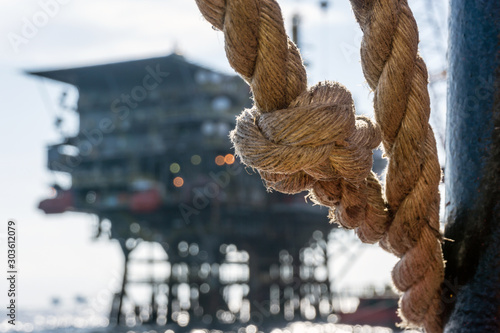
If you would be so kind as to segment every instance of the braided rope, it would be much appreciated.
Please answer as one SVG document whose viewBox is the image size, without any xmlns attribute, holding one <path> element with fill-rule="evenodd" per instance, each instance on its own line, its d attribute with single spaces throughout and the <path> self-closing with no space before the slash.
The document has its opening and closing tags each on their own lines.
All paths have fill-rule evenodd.
<svg viewBox="0 0 500 333">
<path fill-rule="evenodd" d="M 237 126 L 231 133 L 231 139 L 242 162 L 258 170 L 267 187 L 286 193 L 296 193 L 307 190 L 312 201 L 330 208 L 330 217 L 344 227 L 355 230 L 362 241 L 372 243 L 379 241 L 381 246 L 401 258 L 392 273 L 395 286 L 404 293 L 400 302 L 400 312 L 405 324 L 422 325 L 430 332 L 442 331 L 438 317 L 440 285 L 443 278 L 443 270 L 439 230 L 439 194 L 437 189 L 440 178 L 440 172 L 433 134 L 428 124 L 429 102 L 425 64 L 417 54 L 418 32 L 411 12 L 405 0 L 352 0 L 352 5 L 364 34 L 362 53 L 363 69 L 369 85 L 375 92 L 374 107 L 380 128 L 368 118 L 355 115 L 353 100 L 346 88 L 337 83 L 324 82 L 307 89 L 306 73 L 298 49 L 286 35 L 279 5 L 273 0 L 196 0 L 201 13 L 216 28 L 224 32 L 226 54 L 230 64 L 251 86 L 254 99 L 254 108 L 244 111 L 237 119 Z M 383 199 L 379 182 L 371 170 L 373 149 L 382 141 L 390 160 L 387 175 L 386 190 L 387 204 Z"/>
<path fill-rule="evenodd" d="M 436 145 L 433 132 L 429 125 L 430 105 L 427 83 L 427 71 L 424 61 L 418 54 L 418 28 L 412 13 L 406 0 L 350 0 L 357 20 L 364 34 L 361 51 L 363 71 L 368 84 L 374 91 L 374 106 L 376 119 L 381 128 L 383 145 L 389 161 L 386 177 L 385 192 L 390 214 L 393 218 L 389 229 L 380 245 L 401 258 L 393 270 L 393 280 L 396 287 L 405 293 L 400 302 L 400 310 L 408 322 L 424 326 L 430 332 L 439 332 L 443 329 L 439 316 L 441 303 L 440 286 L 444 276 L 444 270 L 439 231 L 439 194 L 440 168 L 437 157 Z"/>
</svg>

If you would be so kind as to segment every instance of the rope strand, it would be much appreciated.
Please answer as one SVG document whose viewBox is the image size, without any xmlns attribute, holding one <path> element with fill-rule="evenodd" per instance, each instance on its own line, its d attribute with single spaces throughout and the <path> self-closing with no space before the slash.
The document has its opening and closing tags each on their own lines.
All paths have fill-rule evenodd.
<svg viewBox="0 0 500 333">
<path fill-rule="evenodd" d="M 442 332 L 442 324 L 439 316 L 441 303 L 440 285 L 444 277 L 444 269 L 439 228 L 439 196 L 440 168 L 437 157 L 436 145 L 433 132 L 429 125 L 430 103 L 427 87 L 427 71 L 424 61 L 418 54 L 418 30 L 415 20 L 406 0 L 350 0 L 357 20 L 364 34 L 361 50 L 363 72 L 369 85 L 374 92 L 374 107 L 376 119 L 381 128 L 383 145 L 389 161 L 386 177 L 385 192 L 390 214 L 393 218 L 388 231 L 381 242 L 382 246 L 402 259 L 395 267 L 392 275 L 395 286 L 404 293 L 400 303 L 401 316 L 410 324 L 423 325 L 428 332 Z"/>
</svg>

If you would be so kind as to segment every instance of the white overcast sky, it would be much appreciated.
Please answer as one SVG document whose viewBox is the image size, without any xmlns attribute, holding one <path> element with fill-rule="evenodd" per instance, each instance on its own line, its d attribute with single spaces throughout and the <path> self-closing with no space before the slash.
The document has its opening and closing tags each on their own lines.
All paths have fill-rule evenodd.
<svg viewBox="0 0 500 333">
<path fill-rule="evenodd" d="M 54 0 L 0 0 L 0 113 L 2 117 L 0 121 L 0 235 L 5 236 L 7 219 L 14 218 L 19 225 L 19 303 L 21 308 L 30 309 L 47 305 L 51 296 L 59 296 L 68 304 L 73 296 L 78 293 L 92 298 L 105 288 L 121 271 L 121 253 L 116 243 L 105 241 L 91 242 L 92 218 L 84 214 L 68 213 L 60 215 L 46 216 L 36 208 L 40 200 L 48 196 L 48 188 L 54 177 L 46 168 L 46 145 L 57 141 L 59 137 L 53 125 L 54 116 L 60 112 L 57 101 L 63 86 L 49 81 L 44 81 L 24 75 L 23 70 L 58 68 L 136 59 L 169 54 L 176 46 L 190 61 L 231 74 L 223 49 L 223 35 L 213 30 L 198 11 L 194 0 L 65 0 L 48 20 L 28 37 L 23 36 L 23 26 L 41 17 L 42 4 L 58 2 Z M 366 86 L 359 61 L 359 47 L 361 34 L 347 0 L 330 1 L 331 7 L 326 14 L 319 10 L 318 0 L 285 0 L 280 2 L 284 12 L 286 26 L 290 29 L 292 13 L 302 14 L 303 29 L 301 33 L 303 58 L 310 64 L 308 69 L 310 86 L 319 80 L 329 79 L 339 81 L 352 91 L 359 112 L 371 114 L 371 95 Z M 361 268 L 349 281 L 361 281 L 369 275 L 377 283 L 391 279 L 389 271 L 393 261 L 385 256 L 378 271 L 366 275 Z M 441 24 L 446 21 L 446 5 L 437 8 Z M 14 35 L 25 38 L 25 42 L 14 47 L 11 41 Z M 3 304 L 5 286 L 0 283 L 0 305 Z M 0 258 L 5 258 L 5 248 L 0 245 Z M 0 259 L 0 275 L 5 267 L 4 259 Z M 425 1 L 414 1 L 416 7 L 420 6 Z M 376 256 L 368 261 L 378 261 Z"/>
</svg>

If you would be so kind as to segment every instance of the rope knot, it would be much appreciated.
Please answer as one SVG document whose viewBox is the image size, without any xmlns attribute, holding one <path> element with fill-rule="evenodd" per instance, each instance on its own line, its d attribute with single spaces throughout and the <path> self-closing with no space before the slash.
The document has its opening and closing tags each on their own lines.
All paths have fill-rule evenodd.
<svg viewBox="0 0 500 333">
<path fill-rule="evenodd" d="M 236 126 L 230 135 L 237 154 L 243 163 L 258 170 L 268 188 L 291 194 L 309 190 L 308 196 L 313 202 L 331 208 L 331 218 L 345 227 L 353 229 L 358 227 L 358 234 L 372 243 L 377 241 L 385 230 L 385 223 L 380 227 L 370 227 L 369 235 L 359 228 L 369 215 L 377 215 L 385 220 L 383 201 L 375 199 L 380 196 L 380 187 L 371 172 L 372 160 L 372 150 L 381 143 L 380 129 L 368 117 L 356 116 L 352 97 L 349 91 L 339 83 L 321 82 L 299 94 L 285 109 L 268 112 L 261 112 L 258 107 L 246 110 L 238 117 Z M 374 205 L 378 207 L 372 211 L 368 208 Z"/>
<path fill-rule="evenodd" d="M 343 86 L 337 83 L 322 82 L 301 93 L 286 109 L 263 113 L 256 108 L 245 110 L 237 119 L 236 128 L 230 133 L 236 152 L 244 163 L 266 174 L 293 175 L 300 172 L 316 180 L 328 180 L 343 177 L 353 182 L 358 182 L 366 178 L 370 172 L 372 161 L 372 150 L 381 143 L 380 131 L 372 121 L 364 117 L 355 118 L 353 101 L 349 91 Z M 291 189 L 286 193 L 296 193 L 309 189 L 306 187 Z M 271 179 L 269 186 L 273 188 Z"/>
</svg>

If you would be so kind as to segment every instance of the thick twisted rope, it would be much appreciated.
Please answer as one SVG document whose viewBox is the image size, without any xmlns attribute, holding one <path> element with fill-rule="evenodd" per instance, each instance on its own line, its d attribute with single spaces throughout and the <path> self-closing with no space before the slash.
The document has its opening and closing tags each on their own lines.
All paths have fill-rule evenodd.
<svg viewBox="0 0 500 333">
<path fill-rule="evenodd" d="M 381 141 L 379 128 L 366 117 L 355 117 L 352 97 L 344 87 L 336 83 L 320 83 L 308 89 L 305 70 L 298 50 L 286 35 L 279 5 L 273 0 L 196 0 L 202 14 L 215 27 L 224 32 L 226 53 L 230 64 L 251 86 L 255 103 L 252 109 L 243 111 L 231 136 L 237 154 L 244 163 L 258 170 L 268 187 L 286 193 L 297 193 L 308 189 L 310 199 L 319 204 L 330 207 L 330 216 L 346 228 L 355 229 L 362 241 L 372 243 L 379 241 L 383 247 L 402 258 L 393 271 L 393 279 L 397 288 L 404 292 L 400 304 L 402 317 L 406 323 L 426 327 L 431 333 L 442 330 L 437 314 L 439 290 L 443 272 L 438 220 L 439 196 L 437 189 L 440 173 L 433 136 L 428 124 L 429 108 L 425 65 L 417 55 L 418 32 L 410 10 L 404 0 L 352 1 L 356 16 L 365 34 L 362 52 L 365 75 L 375 94 L 375 110 L 382 129 L 382 136 L 386 154 L 391 158 L 387 176 L 386 193 L 389 213 L 382 197 L 380 183 L 371 171 L 372 151 Z"/>
<path fill-rule="evenodd" d="M 440 168 L 437 157 L 436 145 L 433 132 L 429 125 L 430 105 L 427 83 L 427 71 L 424 61 L 418 54 L 418 30 L 415 20 L 406 0 L 350 0 L 357 20 L 364 34 L 361 51 L 363 71 L 367 82 L 374 91 L 374 106 L 376 119 L 381 128 L 384 148 L 389 161 L 386 177 L 385 193 L 392 222 L 380 245 L 402 258 L 393 270 L 393 280 L 396 287 L 405 293 L 400 302 L 401 313 L 408 322 L 424 326 L 430 332 L 438 332 L 442 330 L 442 324 L 439 316 L 441 303 L 440 286 L 444 276 L 444 268 L 440 241 L 439 224 L 439 198 L 438 187 L 440 179 Z"/>
</svg>

